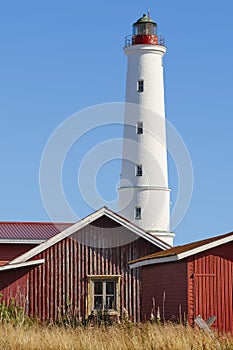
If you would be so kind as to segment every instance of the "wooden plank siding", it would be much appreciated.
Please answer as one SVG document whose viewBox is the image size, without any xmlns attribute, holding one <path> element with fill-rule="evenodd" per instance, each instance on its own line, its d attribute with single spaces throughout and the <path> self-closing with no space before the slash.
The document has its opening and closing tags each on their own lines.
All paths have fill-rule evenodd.
<svg viewBox="0 0 233 350">
<path fill-rule="evenodd" d="M 200 314 L 205 320 L 212 316 L 216 316 L 216 321 L 214 325 L 219 331 L 225 331 L 233 333 L 233 320 L 232 316 L 233 312 L 233 307 L 232 303 L 233 295 L 233 243 L 231 242 L 194 256 L 189 258 L 188 262 L 189 280 L 189 322 L 192 323 L 195 317 Z"/>
<path fill-rule="evenodd" d="M 23 277 L 28 287 L 25 291 L 25 297 L 28 301 L 28 311 L 30 316 L 37 317 L 43 320 L 48 319 L 56 319 L 59 312 L 63 310 L 69 303 L 74 311 L 84 320 L 87 316 L 88 284 L 87 275 L 121 275 L 120 286 L 121 293 L 120 300 L 121 312 L 126 309 L 130 318 L 134 322 L 140 321 L 140 314 L 141 300 L 140 296 L 141 288 L 141 275 L 140 268 L 130 270 L 128 263 L 130 261 L 159 250 L 161 249 L 144 239 L 140 238 L 126 228 L 106 217 L 101 217 L 93 223 L 84 227 L 70 237 L 62 240 L 34 257 L 34 259 L 45 259 L 45 263 L 32 269 Z M 16 282 L 20 287 L 23 282 L 20 277 Z M 5 298 L 10 297 L 5 290 Z"/>
<path fill-rule="evenodd" d="M 185 261 L 175 262 L 176 263 L 159 264 L 142 267 L 142 320 L 150 319 L 152 308 L 152 300 L 155 300 L 155 311 L 156 313 L 159 306 L 162 321 L 168 321 L 170 320 L 177 321 L 181 319 L 186 319 L 188 310 L 187 299 L 187 294 L 188 290 L 187 283 L 187 267 Z M 165 302 L 163 300 L 165 296 Z"/>
<path fill-rule="evenodd" d="M 26 314 L 28 314 L 29 306 L 29 302 L 28 298 L 29 294 L 29 287 L 28 280 L 29 268 L 21 268 L 23 269 L 18 269 L 10 271 L 2 271 L 0 274 L 0 293 L 3 299 L 8 305 L 14 299 L 15 304 L 23 307 Z"/>
<path fill-rule="evenodd" d="M 24 244 L 4 243 L 0 243 L 0 261 L 10 261 L 14 259 L 20 255 L 28 251 L 36 246 L 36 244 Z"/>
</svg>

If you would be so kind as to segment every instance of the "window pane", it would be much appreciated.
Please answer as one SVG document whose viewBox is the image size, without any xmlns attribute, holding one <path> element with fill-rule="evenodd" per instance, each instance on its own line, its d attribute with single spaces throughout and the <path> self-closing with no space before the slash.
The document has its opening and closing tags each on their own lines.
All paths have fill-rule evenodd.
<svg viewBox="0 0 233 350">
<path fill-rule="evenodd" d="M 102 295 L 103 293 L 103 283 L 101 282 L 94 282 L 94 293 L 95 295 L 99 294 L 97 295 Z"/>
<path fill-rule="evenodd" d="M 139 34 L 144 35 L 142 34 L 146 34 L 146 23 L 142 23 L 138 25 L 138 30 Z"/>
<path fill-rule="evenodd" d="M 102 309 L 103 307 L 103 296 L 94 296 L 94 309 Z"/>
<path fill-rule="evenodd" d="M 135 210 L 135 219 L 141 219 L 141 207 L 136 207 Z"/>
<path fill-rule="evenodd" d="M 142 80 L 138 80 L 137 89 L 138 92 L 143 92 L 144 88 L 144 81 Z"/>
<path fill-rule="evenodd" d="M 108 309 L 116 309 L 115 301 L 115 297 L 113 296 L 106 296 L 106 303 L 105 308 Z"/>
<path fill-rule="evenodd" d="M 148 34 L 151 34 L 156 35 L 156 25 L 153 23 L 149 23 L 147 24 L 148 26 Z"/>
<path fill-rule="evenodd" d="M 112 280 L 111 282 L 106 282 L 106 295 L 114 295 L 115 293 L 114 286 L 115 288 L 115 284 Z"/>
<path fill-rule="evenodd" d="M 137 165 L 136 168 L 136 176 L 142 176 L 142 165 Z"/>
<path fill-rule="evenodd" d="M 138 122 L 137 125 L 137 134 L 143 134 L 143 122 Z"/>
</svg>

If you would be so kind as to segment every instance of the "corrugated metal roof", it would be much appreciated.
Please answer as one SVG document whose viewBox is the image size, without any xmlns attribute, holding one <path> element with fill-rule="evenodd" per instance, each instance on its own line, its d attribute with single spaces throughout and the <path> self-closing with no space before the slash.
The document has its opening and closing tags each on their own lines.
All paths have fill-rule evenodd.
<svg viewBox="0 0 233 350">
<path fill-rule="evenodd" d="M 67 223 L 33 222 L 0 222 L 0 239 L 2 240 L 6 239 L 7 240 L 11 239 L 14 240 L 46 240 L 52 237 L 66 229 L 72 225 L 72 223 Z"/>
<path fill-rule="evenodd" d="M 181 254 L 202 246 L 228 237 L 233 235 L 233 232 L 231 232 L 226 234 L 199 241 L 190 243 L 180 246 L 173 247 L 173 248 L 158 252 L 159 253 L 154 253 L 140 258 L 134 261 L 131 261 L 130 264 L 131 264 L 142 261 L 160 258 L 164 258 L 173 256 Z"/>
</svg>

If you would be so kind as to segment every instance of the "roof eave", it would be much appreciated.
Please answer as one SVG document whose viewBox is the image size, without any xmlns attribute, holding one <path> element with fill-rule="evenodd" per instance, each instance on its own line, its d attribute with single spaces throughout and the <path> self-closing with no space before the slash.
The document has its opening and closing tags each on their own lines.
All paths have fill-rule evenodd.
<svg viewBox="0 0 233 350">
<path fill-rule="evenodd" d="M 0 266 L 0 272 L 3 271 L 15 269 L 19 268 L 28 267 L 32 266 L 39 265 L 43 264 L 45 261 L 45 259 L 39 259 L 35 260 L 24 262 L 19 263 L 11 264 L 10 263 L 6 265 Z"/>
<path fill-rule="evenodd" d="M 216 247 L 230 242 L 233 241 L 233 233 L 231 236 L 225 237 L 203 245 L 189 250 L 185 252 L 178 254 L 162 257 L 146 259 L 144 260 L 132 262 L 129 263 L 131 269 L 132 268 L 136 268 L 136 267 L 149 265 L 156 264 L 167 263 L 181 260 L 193 255 L 197 254 L 202 252 Z"/>
<path fill-rule="evenodd" d="M 43 239 L 9 239 L 11 238 L 3 239 L 4 238 L 0 239 L 0 244 L 33 244 L 37 245 L 42 243 L 45 242 L 45 239 L 41 240 Z"/>
<path fill-rule="evenodd" d="M 149 265 L 165 263 L 178 261 L 179 260 L 177 255 L 173 255 L 168 257 L 163 257 L 154 259 L 150 259 L 139 261 L 137 263 L 137 261 L 130 263 L 129 264 L 131 269 L 135 268 Z"/>
</svg>

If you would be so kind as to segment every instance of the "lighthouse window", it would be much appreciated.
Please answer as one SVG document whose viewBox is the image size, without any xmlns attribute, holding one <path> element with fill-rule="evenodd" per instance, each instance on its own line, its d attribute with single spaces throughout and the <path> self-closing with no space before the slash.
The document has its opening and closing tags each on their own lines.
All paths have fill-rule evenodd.
<svg viewBox="0 0 233 350">
<path fill-rule="evenodd" d="M 140 218 L 141 220 L 141 207 L 135 207 L 135 219 L 139 220 Z"/>
<path fill-rule="evenodd" d="M 142 176 L 142 165 L 136 165 L 136 176 Z"/>
<path fill-rule="evenodd" d="M 138 33 L 139 35 L 143 35 L 148 34 L 148 29 L 147 24 L 143 23 L 142 23 L 138 25 Z"/>
<path fill-rule="evenodd" d="M 137 91 L 139 92 L 143 92 L 144 90 L 144 81 L 142 80 L 138 80 L 137 85 Z"/>
<path fill-rule="evenodd" d="M 137 123 L 136 132 L 138 134 L 143 134 L 143 122 L 139 122 Z"/>
</svg>

